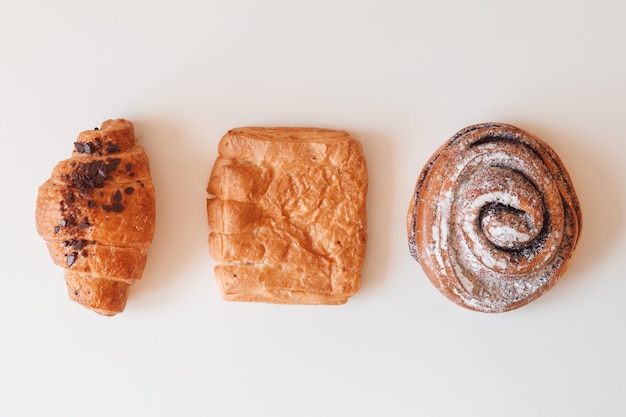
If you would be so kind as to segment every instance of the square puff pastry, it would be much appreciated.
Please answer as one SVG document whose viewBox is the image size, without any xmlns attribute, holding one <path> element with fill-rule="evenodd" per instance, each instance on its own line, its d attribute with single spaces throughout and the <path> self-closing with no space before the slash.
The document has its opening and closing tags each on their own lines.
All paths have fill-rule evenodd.
<svg viewBox="0 0 626 417">
<path fill-rule="evenodd" d="M 344 131 L 310 128 L 274 128 L 246 127 L 231 130 L 221 140 L 207 190 L 210 196 L 207 202 L 210 254 L 220 264 L 215 267 L 215 276 L 224 299 L 232 301 L 251 301 L 290 304 L 343 304 L 359 290 L 367 237 L 366 213 L 367 173 L 365 159 L 360 142 Z"/>
</svg>

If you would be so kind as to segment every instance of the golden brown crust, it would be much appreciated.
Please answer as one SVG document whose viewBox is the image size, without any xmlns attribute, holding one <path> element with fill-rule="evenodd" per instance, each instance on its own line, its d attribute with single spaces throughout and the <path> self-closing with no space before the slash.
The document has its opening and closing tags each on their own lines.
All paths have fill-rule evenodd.
<svg viewBox="0 0 626 417">
<path fill-rule="evenodd" d="M 108 316 L 112 316 L 124 310 L 128 297 L 130 284 L 125 282 L 91 276 L 87 274 L 73 272 L 68 270 L 64 274 L 70 299 L 102 315 Z"/>
<path fill-rule="evenodd" d="M 433 284 L 447 297 L 463 307 L 483 312 L 503 312 L 526 305 L 550 289 L 564 272 L 574 251 L 581 231 L 582 217 L 577 197 L 566 169 L 554 151 L 542 140 L 514 126 L 496 123 L 487 123 L 462 129 L 436 152 L 421 172 L 409 209 L 407 222 L 410 250 Z"/>
<path fill-rule="evenodd" d="M 367 173 L 365 160 L 360 143 L 345 132 L 322 129 L 298 128 L 266 128 L 251 127 L 230 130 L 221 140 L 218 148 L 219 154 L 213 168 L 207 190 L 213 197 L 206 202 L 210 230 L 209 246 L 212 257 L 221 264 L 215 268 L 216 279 L 224 299 L 235 301 L 255 301 L 292 304 L 343 304 L 359 289 L 367 236 L 366 215 Z"/>
<path fill-rule="evenodd" d="M 36 212 L 36 222 L 38 233 L 45 239 L 53 261 L 66 270 L 65 275 L 69 294 L 71 299 L 103 315 L 113 315 L 124 310 L 128 294 L 129 285 L 141 277 L 147 258 L 147 250 L 153 238 L 155 223 L 155 194 L 150 175 L 148 158 L 144 150 L 136 142 L 132 123 L 122 119 L 104 121 L 101 129 L 82 132 L 78 136 L 71 158 L 57 163 L 50 178 L 41 185 L 38 192 Z"/>
</svg>

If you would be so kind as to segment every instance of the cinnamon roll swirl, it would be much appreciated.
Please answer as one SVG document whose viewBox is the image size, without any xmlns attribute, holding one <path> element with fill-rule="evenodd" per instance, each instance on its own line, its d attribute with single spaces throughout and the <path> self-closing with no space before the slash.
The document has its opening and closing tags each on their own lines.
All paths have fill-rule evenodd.
<svg viewBox="0 0 626 417">
<path fill-rule="evenodd" d="M 568 173 L 556 153 L 542 140 L 514 126 L 497 123 L 486 123 L 468 127 L 457 133 L 433 155 L 420 174 L 408 212 L 408 236 L 410 253 L 420 263 L 431 282 L 449 299 L 468 309 L 485 312 L 504 312 L 524 306 L 550 289 L 566 269 L 580 236 L 582 216 L 580 206 Z"/>
</svg>

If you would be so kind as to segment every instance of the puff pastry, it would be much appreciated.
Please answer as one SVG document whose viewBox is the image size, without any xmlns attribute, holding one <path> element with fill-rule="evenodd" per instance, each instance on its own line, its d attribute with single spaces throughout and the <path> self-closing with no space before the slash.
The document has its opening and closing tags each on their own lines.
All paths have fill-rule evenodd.
<svg viewBox="0 0 626 417">
<path fill-rule="evenodd" d="M 224 299 L 234 301 L 251 301 L 290 304 L 343 304 L 359 289 L 367 240 L 366 199 L 368 180 L 365 159 L 360 142 L 343 131 L 308 128 L 275 128 L 245 127 L 231 130 L 221 139 L 207 190 L 211 197 L 207 201 L 210 254 L 219 263 L 215 268 L 215 276 Z"/>
<path fill-rule="evenodd" d="M 434 154 L 419 176 L 408 214 L 408 232 L 410 253 L 421 265 L 429 279 L 447 297 L 465 308 L 486 312 L 503 312 L 526 305 L 550 289 L 566 269 L 579 239 L 582 221 L 581 209 L 569 175 L 556 153 L 542 140 L 514 126 L 498 123 L 487 123 L 468 127 L 457 133 Z"/>
<path fill-rule="evenodd" d="M 40 186 L 36 206 L 36 222 L 38 233 L 44 238 L 53 261 L 63 268 L 69 295 L 72 300 L 100 314 L 110 316 L 122 312 L 126 305 L 130 284 L 141 278 L 147 257 L 147 250 L 153 238 L 155 223 L 155 193 L 150 174 L 148 158 L 143 148 L 137 144 L 132 123 L 123 119 L 105 121 L 101 128 L 82 132 L 75 143 L 71 158 L 59 162 L 52 172 L 51 178 Z"/>
</svg>

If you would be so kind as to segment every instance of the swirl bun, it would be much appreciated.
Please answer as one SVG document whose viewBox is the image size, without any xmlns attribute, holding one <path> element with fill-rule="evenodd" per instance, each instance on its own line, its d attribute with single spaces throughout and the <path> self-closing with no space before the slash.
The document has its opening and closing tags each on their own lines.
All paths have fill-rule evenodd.
<svg viewBox="0 0 626 417">
<path fill-rule="evenodd" d="M 523 306 L 537 298 L 553 286 L 565 270 L 578 241 L 581 229 L 581 210 L 570 177 L 556 153 L 542 140 L 514 126 L 496 123 L 486 123 L 468 127 L 457 133 L 433 155 L 420 174 L 408 214 L 408 236 L 411 255 L 420 263 L 429 279 L 447 297 L 465 308 L 485 312 L 504 312 Z"/>
</svg>

